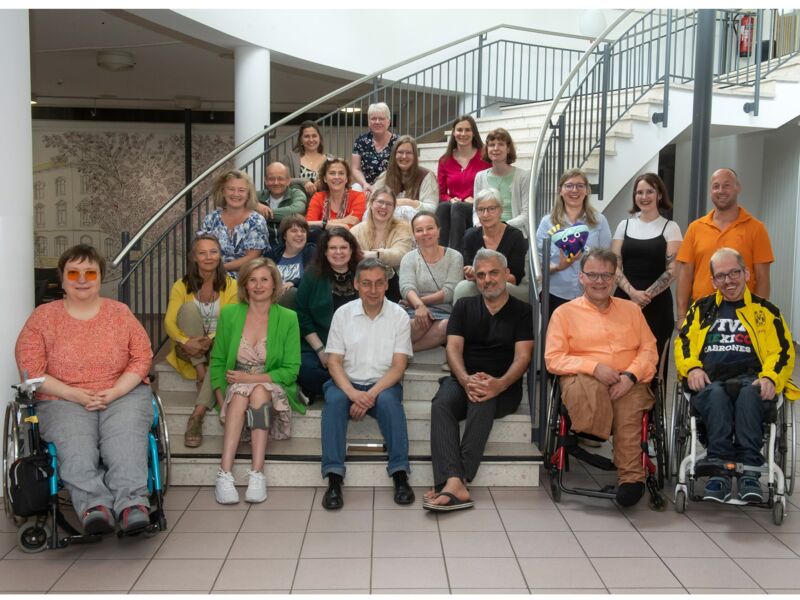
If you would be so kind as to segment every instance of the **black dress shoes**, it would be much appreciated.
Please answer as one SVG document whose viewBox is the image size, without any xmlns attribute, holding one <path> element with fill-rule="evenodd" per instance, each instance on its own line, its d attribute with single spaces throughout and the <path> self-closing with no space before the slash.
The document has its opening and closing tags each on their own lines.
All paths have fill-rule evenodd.
<svg viewBox="0 0 800 600">
<path fill-rule="evenodd" d="M 408 483 L 408 477 L 406 471 L 398 471 L 392 474 L 394 482 L 394 487 L 395 491 L 394 496 L 394 503 L 401 505 L 405 505 L 412 504 L 415 500 L 415 495 L 413 490 Z"/>
<path fill-rule="evenodd" d="M 328 473 L 328 488 L 323 496 L 322 503 L 323 508 L 330 510 L 339 509 L 343 507 L 343 496 L 341 487 L 343 479 L 340 475 L 333 473 Z"/>
</svg>

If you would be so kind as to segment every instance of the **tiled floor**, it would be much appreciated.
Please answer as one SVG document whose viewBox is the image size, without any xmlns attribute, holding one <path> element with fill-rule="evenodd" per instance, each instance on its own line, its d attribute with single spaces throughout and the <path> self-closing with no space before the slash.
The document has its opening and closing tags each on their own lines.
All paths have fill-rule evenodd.
<svg viewBox="0 0 800 600">
<path fill-rule="evenodd" d="M 13 523 L 0 519 L 0 591 L 142 593 L 180 592 L 191 593 L 519 593 L 796 593 L 800 588 L 800 503 L 796 498 L 782 527 L 772 525 L 769 511 L 691 503 L 685 515 L 676 514 L 671 504 L 665 513 L 652 512 L 645 503 L 623 512 L 608 501 L 566 495 L 556 506 L 544 488 L 475 488 L 476 509 L 438 516 L 422 510 L 419 501 L 413 507 L 398 507 L 391 501 L 391 489 L 345 488 L 345 509 L 333 514 L 320 508 L 322 489 L 272 488 L 264 505 L 217 506 L 210 488 L 172 488 L 167 495 L 169 531 L 150 538 L 104 539 L 102 543 L 28 555 L 17 550 Z M 569 482 L 593 483 L 590 472 L 574 466 Z"/>
</svg>

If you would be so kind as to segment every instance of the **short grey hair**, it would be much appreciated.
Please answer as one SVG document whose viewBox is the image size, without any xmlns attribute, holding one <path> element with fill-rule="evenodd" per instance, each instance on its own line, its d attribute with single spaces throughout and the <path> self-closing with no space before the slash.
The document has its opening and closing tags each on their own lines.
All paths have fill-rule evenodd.
<svg viewBox="0 0 800 600">
<path fill-rule="evenodd" d="M 473 269 L 477 269 L 477 265 L 479 261 L 493 260 L 499 263 L 502 268 L 507 268 L 507 259 L 505 255 L 495 250 L 486 248 L 482 248 L 477 251 L 473 261 Z"/>
<path fill-rule="evenodd" d="M 394 274 L 394 269 L 384 263 L 376 258 L 364 258 L 357 264 L 355 272 L 355 280 L 357 281 L 362 271 L 378 268 L 382 270 L 387 280 L 391 278 Z"/>
<path fill-rule="evenodd" d="M 497 188 L 492 187 L 488 187 L 481 190 L 474 196 L 474 205 L 476 209 L 481 201 L 494 200 L 498 205 L 502 206 L 501 194 Z"/>
<path fill-rule="evenodd" d="M 368 116 L 374 113 L 383 113 L 387 118 L 387 119 L 391 120 L 391 112 L 389 106 L 384 102 L 379 102 L 368 105 L 367 117 Z"/>
<path fill-rule="evenodd" d="M 743 256 L 736 250 L 728 247 L 722 247 L 714 252 L 710 259 L 710 270 L 712 277 L 715 273 L 714 268 L 714 263 L 723 258 L 728 257 L 735 257 L 740 267 L 744 270 L 746 267 Z"/>
</svg>

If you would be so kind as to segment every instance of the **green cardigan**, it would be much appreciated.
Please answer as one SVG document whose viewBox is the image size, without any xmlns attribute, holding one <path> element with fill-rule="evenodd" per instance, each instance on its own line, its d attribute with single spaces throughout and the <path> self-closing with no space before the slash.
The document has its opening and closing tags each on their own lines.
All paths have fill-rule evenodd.
<svg viewBox="0 0 800 600">
<path fill-rule="evenodd" d="M 334 312 L 331 280 L 325 276 L 319 276 L 313 269 L 306 269 L 297 291 L 295 299 L 295 306 L 299 322 L 301 338 L 301 346 L 303 351 L 314 351 L 305 340 L 306 335 L 316 332 L 325 345 Z"/>
<path fill-rule="evenodd" d="M 306 406 L 297 400 L 296 391 L 296 381 L 300 365 L 300 336 L 297 316 L 295 312 L 276 304 L 270 306 L 267 336 L 267 360 L 264 371 L 279 385 L 286 391 L 290 406 L 296 412 L 305 414 Z M 226 371 L 235 369 L 236 360 L 248 309 L 248 304 L 233 304 L 222 308 L 218 322 L 215 340 L 210 357 L 210 372 L 212 389 L 219 389 L 224 396 L 227 389 Z"/>
</svg>

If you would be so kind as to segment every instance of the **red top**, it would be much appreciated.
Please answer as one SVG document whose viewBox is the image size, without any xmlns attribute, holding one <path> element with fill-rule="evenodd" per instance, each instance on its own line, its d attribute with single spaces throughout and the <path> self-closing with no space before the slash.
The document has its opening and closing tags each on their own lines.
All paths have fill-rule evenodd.
<svg viewBox="0 0 800 600">
<path fill-rule="evenodd" d="M 466 167 L 462 169 L 461 165 L 451 156 L 445 159 L 439 159 L 437 177 L 440 193 L 440 202 L 444 202 L 456 197 L 462 200 L 473 196 L 474 190 L 474 180 L 477 173 L 481 171 L 492 167 L 491 163 L 484 161 L 481 157 L 481 150 L 476 149 L 475 153 L 470 160 Z"/>
<path fill-rule="evenodd" d="M 77 387 L 96 392 L 113 387 L 119 377 L 126 372 L 134 373 L 146 382 L 153 355 L 147 333 L 128 307 L 122 303 L 108 299 L 103 299 L 98 313 L 89 320 L 79 320 L 69 315 L 62 300 L 41 305 L 30 315 L 18 337 L 15 350 L 16 361 L 21 375 L 32 379 L 47 374 L 70 386 Z M 39 399 L 57 399 L 53 396 L 37 393 Z"/>
<path fill-rule="evenodd" d="M 328 220 L 341 219 L 350 215 L 355 215 L 361 221 L 366 209 L 366 199 L 363 192 L 348 190 L 343 214 L 339 215 L 332 210 L 329 211 Z M 323 219 L 323 210 L 327 196 L 327 192 L 322 191 L 314 194 L 310 200 L 306 215 L 307 221 L 318 221 Z"/>
</svg>

